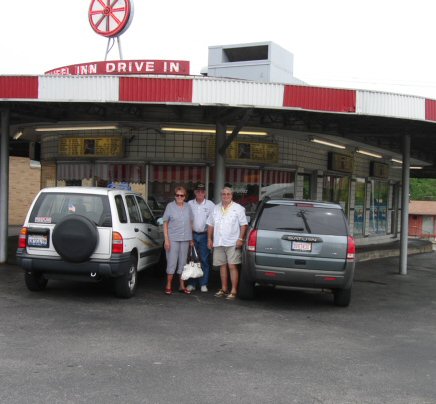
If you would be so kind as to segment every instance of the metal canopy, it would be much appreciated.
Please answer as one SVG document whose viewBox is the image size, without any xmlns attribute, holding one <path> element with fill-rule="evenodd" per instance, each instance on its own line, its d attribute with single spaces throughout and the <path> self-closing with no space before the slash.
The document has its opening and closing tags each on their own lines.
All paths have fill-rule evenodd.
<svg viewBox="0 0 436 404">
<path fill-rule="evenodd" d="M 436 178 L 436 168 L 434 164 L 436 155 L 436 124 L 431 122 L 386 117 L 307 111 L 292 109 L 273 109 L 244 107 L 162 104 L 75 102 L 7 101 L 2 103 L 2 109 L 10 111 L 11 138 L 18 130 L 23 132 L 22 139 L 29 141 L 39 141 L 39 134 L 33 130 L 35 126 L 51 124 L 94 122 L 106 122 L 117 123 L 120 127 L 133 128 L 147 127 L 157 123 L 173 123 L 195 125 L 216 125 L 224 115 L 228 126 L 238 126 L 242 121 L 248 127 L 254 127 L 284 131 L 288 131 L 311 134 L 316 133 L 341 138 L 345 141 L 360 143 L 401 155 L 403 135 L 411 135 L 410 157 L 431 164 L 422 170 L 411 170 L 411 177 Z M 14 140 L 10 145 L 14 148 Z"/>
</svg>

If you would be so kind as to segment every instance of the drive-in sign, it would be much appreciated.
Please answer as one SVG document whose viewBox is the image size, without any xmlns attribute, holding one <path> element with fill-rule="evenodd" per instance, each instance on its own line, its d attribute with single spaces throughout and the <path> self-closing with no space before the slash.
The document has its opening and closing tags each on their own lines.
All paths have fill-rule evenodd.
<svg viewBox="0 0 436 404">
<path fill-rule="evenodd" d="M 106 61 L 92 62 L 60 67 L 46 72 L 44 74 L 59 75 L 139 75 L 154 74 L 177 75 L 189 75 L 190 65 L 189 61 L 173 60 L 116 60 L 112 61 Z"/>
</svg>

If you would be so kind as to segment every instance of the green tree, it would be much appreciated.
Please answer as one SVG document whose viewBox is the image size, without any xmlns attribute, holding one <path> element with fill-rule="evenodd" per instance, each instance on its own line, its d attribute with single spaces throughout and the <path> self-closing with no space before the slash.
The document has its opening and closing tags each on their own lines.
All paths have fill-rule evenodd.
<svg viewBox="0 0 436 404">
<path fill-rule="evenodd" d="M 436 200 L 436 179 L 430 179 L 410 178 L 410 200 Z"/>
</svg>

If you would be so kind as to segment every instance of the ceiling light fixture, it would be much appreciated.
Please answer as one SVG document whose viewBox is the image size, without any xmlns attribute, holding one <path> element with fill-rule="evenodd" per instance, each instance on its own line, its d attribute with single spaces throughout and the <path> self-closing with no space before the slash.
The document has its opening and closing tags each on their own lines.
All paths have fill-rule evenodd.
<svg viewBox="0 0 436 404">
<path fill-rule="evenodd" d="M 315 138 L 311 138 L 310 141 L 315 143 L 324 145 L 329 146 L 340 149 L 345 149 L 347 148 L 343 145 L 342 145 L 328 141 L 323 140 Z"/>
<path fill-rule="evenodd" d="M 13 137 L 14 140 L 18 140 L 23 134 L 23 133 L 22 131 L 18 131 L 18 133 L 17 131 Z"/>
<path fill-rule="evenodd" d="M 392 158 L 391 161 L 399 164 L 403 164 L 402 160 L 397 160 L 399 159 Z"/>
<path fill-rule="evenodd" d="M 166 132 L 171 132 L 194 133 L 198 133 L 215 134 L 216 130 L 215 129 L 207 128 L 191 128 L 169 127 L 161 127 L 161 131 Z M 241 135 L 260 136 L 267 136 L 269 132 L 263 131 L 250 131 L 242 130 L 237 133 Z M 232 130 L 230 129 L 226 131 L 226 134 L 231 134 Z"/>
<path fill-rule="evenodd" d="M 108 125 L 106 126 L 83 126 L 61 127 L 43 127 L 35 128 L 36 133 L 37 132 L 49 132 L 68 131 L 76 131 L 97 130 L 109 130 L 118 129 L 118 126 L 112 125 Z"/>
<path fill-rule="evenodd" d="M 381 159 L 383 156 L 380 154 L 363 150 L 359 149 L 357 149 L 356 152 L 364 155 L 372 157 Z"/>
</svg>

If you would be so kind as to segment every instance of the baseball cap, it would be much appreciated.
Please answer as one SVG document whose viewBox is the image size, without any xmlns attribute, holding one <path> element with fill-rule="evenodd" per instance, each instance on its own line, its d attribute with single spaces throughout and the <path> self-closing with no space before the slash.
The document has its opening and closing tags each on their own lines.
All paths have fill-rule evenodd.
<svg viewBox="0 0 436 404">
<path fill-rule="evenodd" d="M 202 183 L 197 183 L 195 187 L 195 190 L 205 190 L 205 185 Z"/>
</svg>

